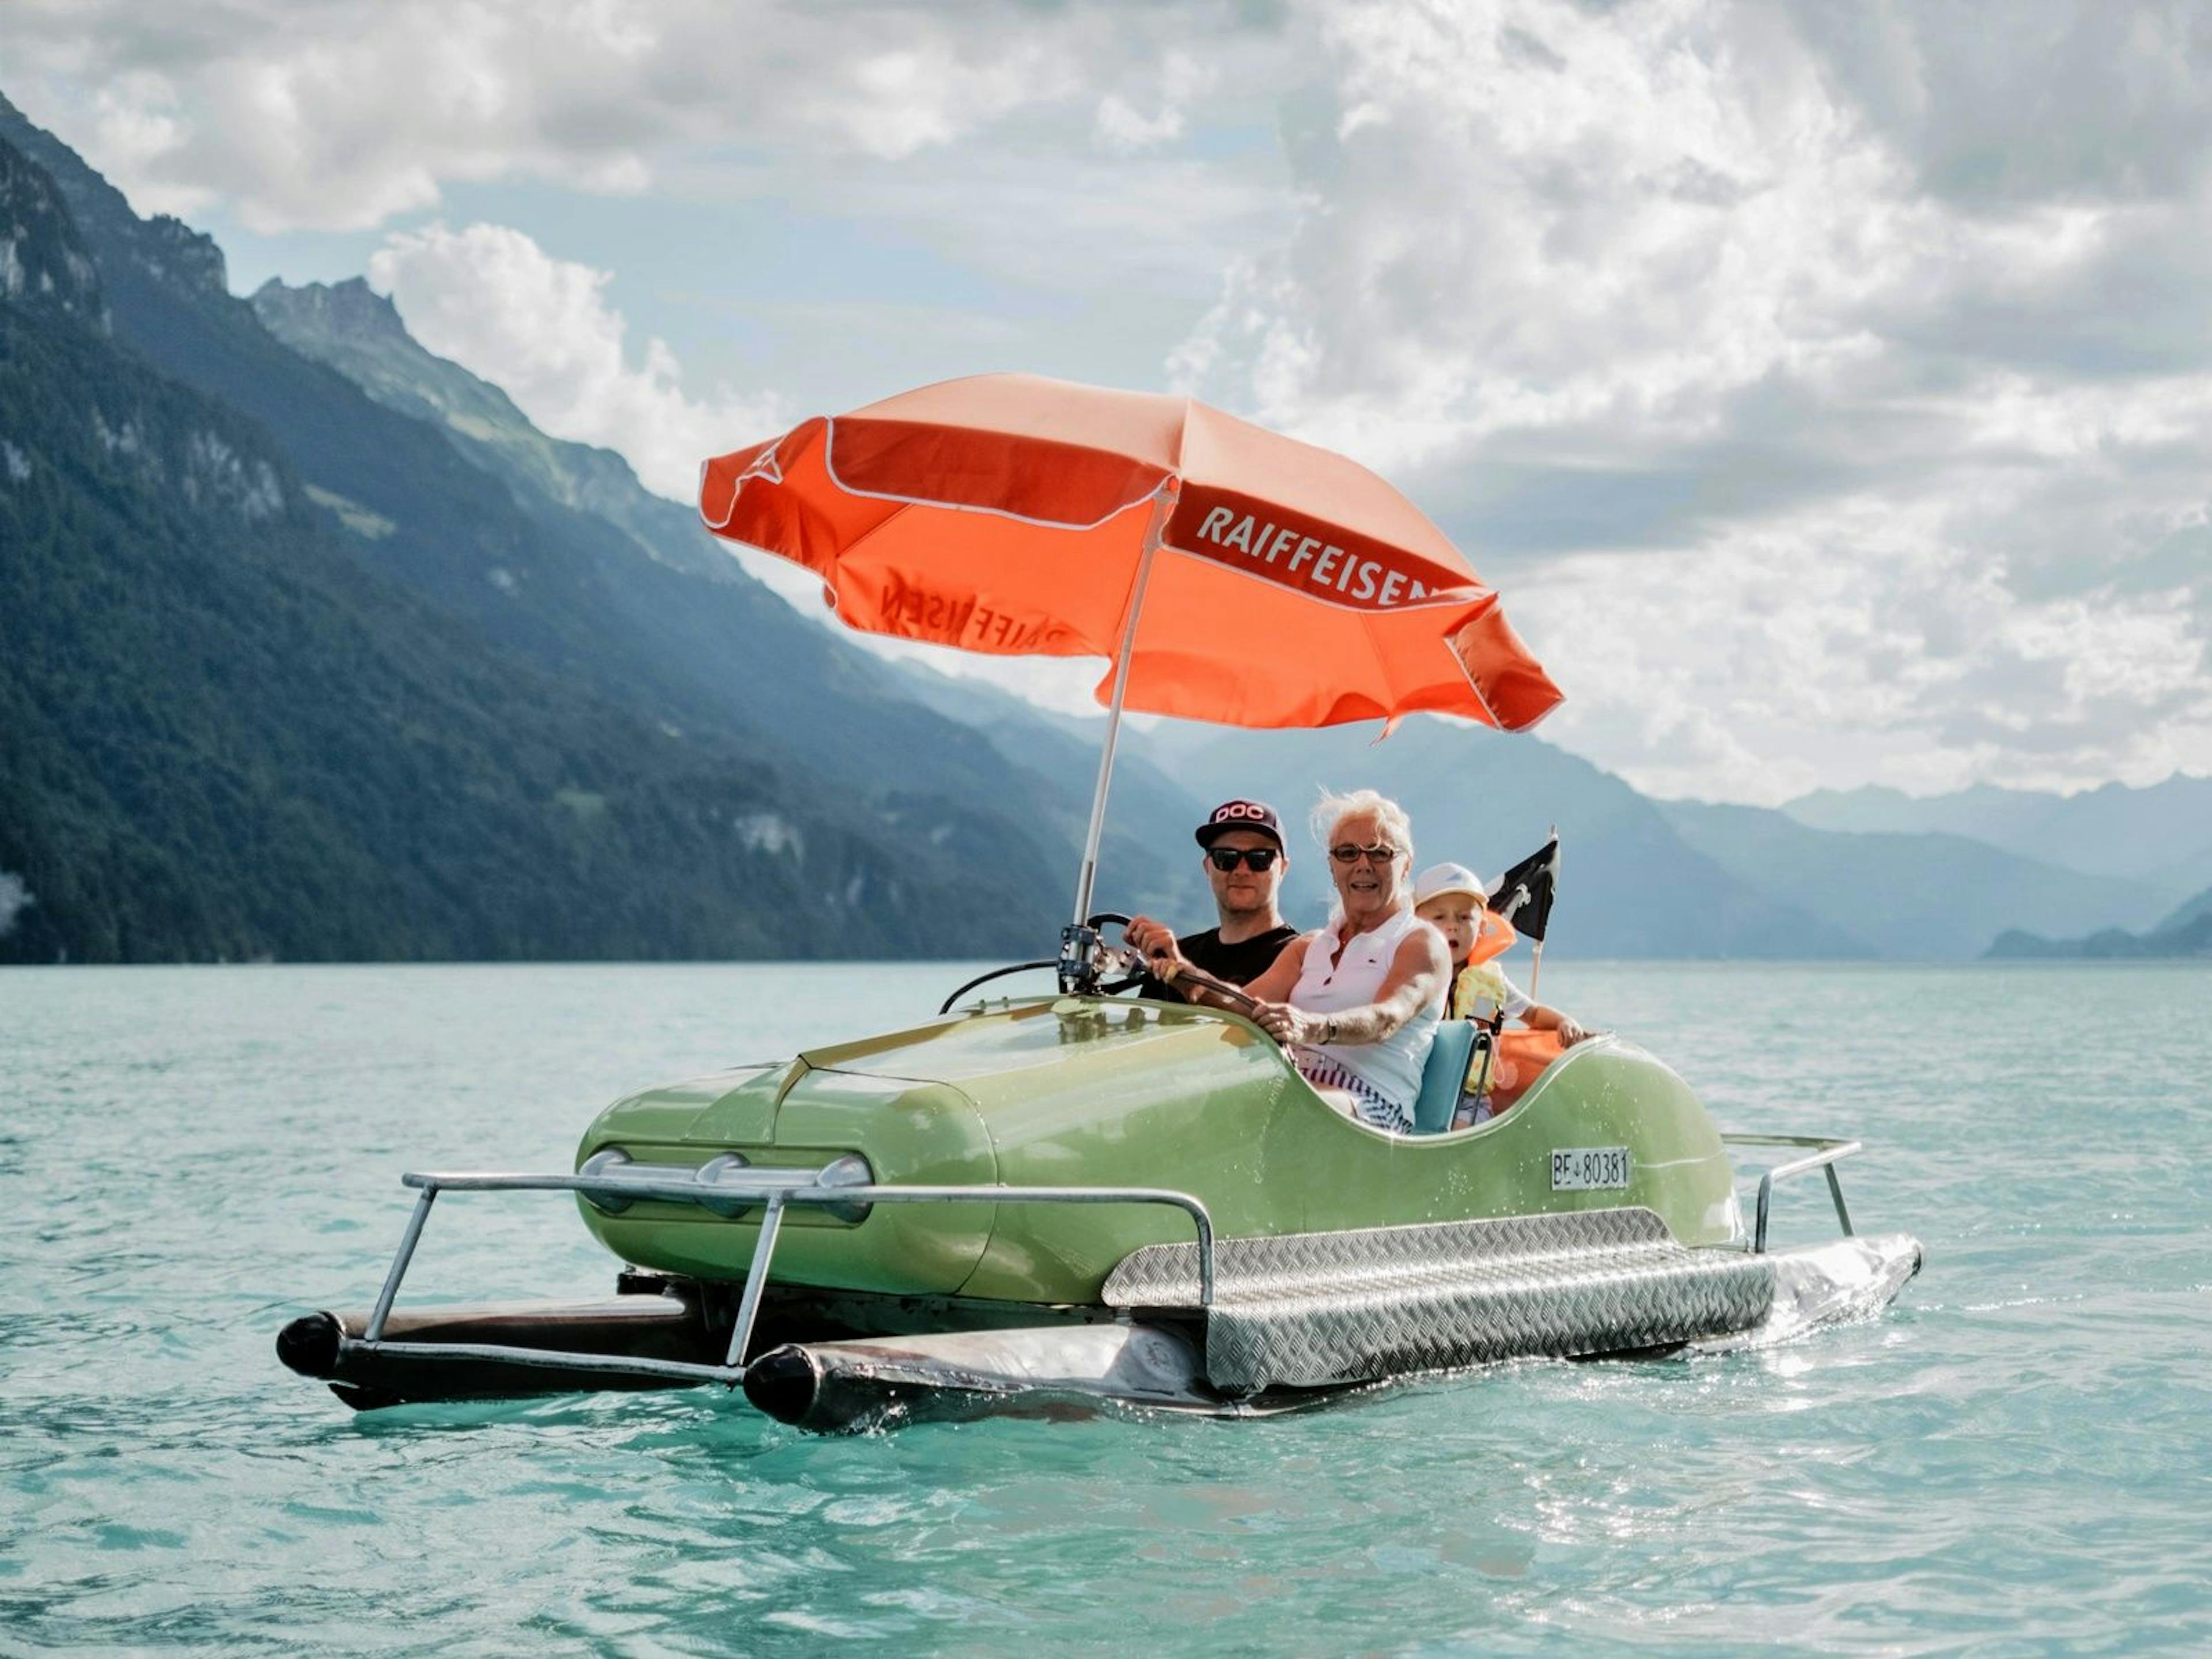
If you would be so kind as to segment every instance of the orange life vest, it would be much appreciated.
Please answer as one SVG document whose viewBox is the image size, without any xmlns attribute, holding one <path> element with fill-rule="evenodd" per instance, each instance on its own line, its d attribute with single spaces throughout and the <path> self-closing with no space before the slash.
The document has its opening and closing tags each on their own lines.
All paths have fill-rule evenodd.
<svg viewBox="0 0 2212 1659">
<path fill-rule="evenodd" d="M 1482 912 L 1477 926 L 1476 937 L 1468 958 L 1462 967 L 1479 964 L 1493 959 L 1511 947 L 1517 941 L 1518 934 L 1508 921 L 1486 908 Z"/>
</svg>

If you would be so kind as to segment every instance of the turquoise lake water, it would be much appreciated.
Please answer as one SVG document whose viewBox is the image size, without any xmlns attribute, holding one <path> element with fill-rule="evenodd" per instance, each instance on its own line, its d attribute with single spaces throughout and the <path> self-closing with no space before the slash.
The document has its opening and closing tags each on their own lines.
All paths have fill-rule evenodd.
<svg viewBox="0 0 2212 1659">
<path fill-rule="evenodd" d="M 588 1116 L 633 1087 L 924 1015 L 965 974 L 957 967 L 291 968 L 0 971 L 0 1651 L 779 1653 L 858 1642 L 879 1650 L 1474 1653 L 1752 1650 L 2014 1654 L 2212 1650 L 2212 969 L 2162 966 L 1787 967 L 1547 963 L 1546 995 L 1674 1062 L 1729 1127 L 1863 1135 L 1844 1184 L 1862 1230 L 1917 1233 L 1928 1267 L 1886 1315 L 1772 1350 L 1661 1361 L 1527 1364 L 1275 1421 L 1117 1420 L 923 1425 L 876 1437 L 811 1439 L 710 1391 L 356 1415 L 274 1359 L 273 1334 L 296 1312 L 369 1301 L 407 1214 L 403 1168 L 564 1168 Z M 535 1194 L 440 1206 L 409 1299 L 603 1291 L 612 1271 L 564 1200 Z M 1778 1244 L 1833 1229 L 1817 1178 L 1778 1206 Z"/>
</svg>

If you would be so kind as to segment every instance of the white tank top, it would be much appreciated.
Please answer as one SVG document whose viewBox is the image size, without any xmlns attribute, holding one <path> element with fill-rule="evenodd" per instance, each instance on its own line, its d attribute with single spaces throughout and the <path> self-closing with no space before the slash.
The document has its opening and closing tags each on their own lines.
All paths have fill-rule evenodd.
<svg viewBox="0 0 2212 1659">
<path fill-rule="evenodd" d="M 1408 907 L 1364 933 L 1357 934 L 1331 957 L 1344 922 L 1340 916 L 1308 941 L 1299 980 L 1289 996 L 1291 1006 L 1325 1016 L 1376 1003 L 1401 946 L 1414 929 L 1427 927 Z M 1303 1045 L 1362 1079 L 1384 1097 L 1410 1111 L 1419 1093 L 1422 1073 L 1443 1006 L 1440 995 L 1388 1039 L 1376 1043 Z"/>
</svg>

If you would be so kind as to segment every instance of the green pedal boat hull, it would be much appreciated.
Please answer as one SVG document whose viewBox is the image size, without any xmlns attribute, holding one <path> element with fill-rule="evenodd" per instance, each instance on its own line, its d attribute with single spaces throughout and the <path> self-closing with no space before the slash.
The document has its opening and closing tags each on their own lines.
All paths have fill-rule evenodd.
<svg viewBox="0 0 2212 1659">
<path fill-rule="evenodd" d="M 578 1167 L 612 1151 L 635 1163 L 689 1171 L 726 1152 L 757 1169 L 817 1167 L 857 1153 L 879 1185 L 1174 1188 L 1203 1202 L 1221 1238 L 1249 1238 L 1635 1206 L 1653 1211 L 1683 1246 L 1732 1243 L 1743 1234 L 1729 1161 L 1714 1124 L 1680 1078 L 1639 1048 L 1607 1038 L 1583 1044 L 1555 1060 L 1501 1118 L 1450 1134 L 1402 1137 L 1369 1129 L 1332 1109 L 1298 1077 L 1276 1044 L 1236 1016 L 1100 998 L 997 1005 L 915 1029 L 638 1094 L 603 1112 L 579 1146 Z M 878 1206 L 859 1224 L 814 1208 L 785 1216 L 774 1270 L 782 1286 L 1054 1305 L 1097 1305 L 1108 1275 L 1138 1248 L 1191 1239 L 1189 1218 L 1159 1206 L 995 1202 Z M 617 1257 L 641 1267 L 707 1280 L 742 1279 L 752 1260 L 760 1211 L 729 1217 L 684 1204 L 640 1201 L 611 1214 L 580 1200 L 586 1224 Z"/>
</svg>

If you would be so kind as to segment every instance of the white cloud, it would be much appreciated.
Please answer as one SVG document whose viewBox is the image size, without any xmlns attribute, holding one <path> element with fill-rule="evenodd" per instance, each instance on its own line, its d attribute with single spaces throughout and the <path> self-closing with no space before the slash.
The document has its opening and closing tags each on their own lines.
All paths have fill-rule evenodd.
<svg viewBox="0 0 2212 1659">
<path fill-rule="evenodd" d="M 1601 9 L 1540 0 L 1438 8 L 1406 1 L 1326 13 L 1330 86 L 1290 136 L 1304 209 L 1291 237 L 1234 266 L 1215 305 L 1169 360 L 1179 384 L 1364 459 L 1401 481 L 1506 588 L 1509 607 L 1571 696 L 1549 732 L 1655 789 L 1774 799 L 1813 783 L 2082 782 L 2212 765 L 2212 580 L 2203 457 L 2212 451 L 2212 314 L 2203 307 L 2212 201 L 2212 27 L 2175 7 L 2051 5 L 2009 9 L 2002 41 L 1979 15 L 1820 8 L 1673 0 Z"/>
<path fill-rule="evenodd" d="M 647 339 L 637 354 L 628 349 L 626 320 L 606 302 L 611 273 L 550 256 L 519 229 L 479 223 L 458 231 L 441 226 L 392 235 L 369 261 L 369 280 L 392 296 L 412 334 L 425 346 L 503 388 L 538 427 L 555 436 L 617 448 L 630 460 L 648 488 L 678 500 L 692 500 L 701 460 L 772 434 L 788 423 L 786 413 L 771 396 L 718 391 L 704 399 L 686 392 L 677 359 L 661 339 Z"/>
<path fill-rule="evenodd" d="M 1582 553 L 1546 565 L 1514 589 L 1515 615 L 1571 696 L 1544 730 L 1573 750 L 1605 758 L 1648 791 L 1775 803 L 1820 785 L 1875 778 L 1917 791 L 1954 788 L 1979 779 L 2050 788 L 2116 777 L 2151 782 L 2179 766 L 2212 770 L 2212 682 L 2203 636 L 2176 591 L 2126 594 L 2106 586 L 2081 595 L 2026 599 L 2006 585 L 2002 567 L 1948 543 L 1940 515 L 1871 497 L 1827 504 L 1775 523 L 1724 530 L 1692 556 Z"/>
<path fill-rule="evenodd" d="M 1239 27 L 1211 13 L 1151 15 L 1103 1 L 1044 9 L 1007 0 L 937 9 L 882 0 L 731 4 L 714 0 L 380 0 L 377 4 L 230 0 L 219 8 L 181 7 L 144 0 L 26 0 L 0 11 L 0 50 L 13 81 L 36 81 L 42 114 L 69 113 L 89 159 L 144 208 L 184 212 L 221 198 L 255 230 L 376 228 L 397 215 L 437 208 L 452 183 L 530 178 L 603 192 L 641 191 L 669 154 L 736 147 L 777 157 L 795 149 L 894 159 L 951 144 L 1024 112 L 1066 107 L 1079 146 L 1101 91 L 1128 110 L 1196 90 L 1195 59 L 1177 43 Z M 1182 130 L 1176 108 L 1145 119 L 1165 136 Z"/>
<path fill-rule="evenodd" d="M 1159 147 L 1182 137 L 1188 127 L 1191 101 L 1212 88 L 1218 77 L 1217 68 L 1184 52 L 1170 52 L 1163 65 L 1158 93 L 1158 106 L 1150 116 L 1140 112 L 1127 97 L 1112 91 L 1099 100 L 1093 126 L 1099 143 L 1111 152 L 1127 154 Z"/>
</svg>

